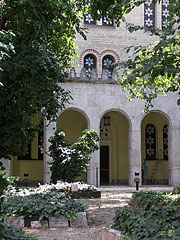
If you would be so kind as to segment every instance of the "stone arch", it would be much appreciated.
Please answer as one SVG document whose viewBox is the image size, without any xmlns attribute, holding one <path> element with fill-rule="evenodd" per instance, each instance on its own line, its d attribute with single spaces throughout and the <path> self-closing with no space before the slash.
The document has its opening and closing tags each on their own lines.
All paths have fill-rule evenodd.
<svg viewBox="0 0 180 240">
<path fill-rule="evenodd" d="M 124 111 L 120 109 L 116 108 L 111 108 L 107 110 L 105 110 L 105 111 L 101 113 L 100 118 L 101 120 L 102 118 L 106 113 L 111 112 L 118 112 L 125 116 L 127 119 L 129 126 L 130 131 L 132 128 L 132 124 L 131 119 L 128 114 Z"/>
<path fill-rule="evenodd" d="M 100 63 L 102 66 L 102 59 L 107 55 L 108 55 L 114 58 L 115 62 L 116 63 L 120 63 L 120 57 L 119 56 L 115 51 L 111 50 L 106 50 L 102 52 L 101 51 L 100 58 Z"/>
<path fill-rule="evenodd" d="M 100 131 L 106 131 L 108 138 L 104 137 L 104 132 L 100 144 L 101 148 L 100 149 L 100 184 L 110 183 L 115 184 L 119 184 L 128 185 L 129 181 L 129 150 L 130 134 L 131 122 L 129 116 L 123 111 L 119 109 L 112 108 L 101 113 L 100 118 Z M 105 118 L 109 118 L 109 123 L 105 125 Z"/>
<path fill-rule="evenodd" d="M 97 68 L 99 64 L 100 55 L 99 52 L 93 49 L 87 49 L 83 51 L 80 55 L 80 64 L 82 68 L 84 65 L 84 58 L 87 54 L 91 54 L 95 56 L 97 63 Z"/>
<path fill-rule="evenodd" d="M 64 126 L 65 133 L 68 132 L 67 140 L 69 140 L 73 142 L 72 140 L 77 140 L 78 136 L 79 138 L 81 134 L 84 129 L 89 129 L 90 123 L 89 118 L 85 112 L 78 108 L 71 107 L 64 109 L 59 115 L 59 117 L 57 123 L 57 128 L 59 125 L 62 129 Z M 74 134 L 74 136 L 70 136 L 70 134 Z M 68 139 L 69 138 L 71 139 Z"/>
<path fill-rule="evenodd" d="M 150 154 L 153 148 L 153 145 L 151 150 L 151 143 L 149 143 L 151 138 L 151 134 L 146 136 L 145 133 L 145 128 L 148 124 L 152 124 L 155 126 L 156 130 L 155 142 L 156 146 L 154 148 L 156 152 L 154 158 L 156 159 L 151 159 L 151 156 L 146 162 L 148 168 L 147 177 L 147 184 L 168 184 L 169 182 L 169 168 L 172 157 L 171 154 L 171 134 L 172 124 L 170 118 L 167 114 L 162 111 L 158 110 L 153 110 L 143 116 L 141 120 L 141 154 L 143 159 L 146 159 L 147 150 Z M 163 134 L 163 128 L 166 124 L 168 127 L 168 159 L 164 159 L 164 153 L 163 155 L 164 148 L 163 143 L 164 139 Z"/>
</svg>

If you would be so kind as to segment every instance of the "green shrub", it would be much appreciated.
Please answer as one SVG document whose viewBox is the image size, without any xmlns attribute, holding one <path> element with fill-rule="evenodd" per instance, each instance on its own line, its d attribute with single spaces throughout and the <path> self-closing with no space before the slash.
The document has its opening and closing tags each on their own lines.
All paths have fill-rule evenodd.
<svg viewBox="0 0 180 240">
<path fill-rule="evenodd" d="M 158 192 L 135 192 L 132 197 L 131 202 L 132 207 L 135 208 L 139 208 L 147 210 L 156 205 L 166 205 L 171 202 L 173 201 L 172 196 L 171 198 L 172 195 L 164 193 Z"/>
<path fill-rule="evenodd" d="M 136 203 L 133 208 L 129 209 L 120 209 L 116 211 L 114 221 L 113 228 L 121 231 L 124 236 L 128 236 L 130 239 L 137 240 L 145 239 L 146 240 L 154 240 L 159 239 L 163 240 L 174 239 L 180 239 L 180 195 L 175 195 L 156 193 L 139 193 L 135 193 L 136 199 Z M 138 207 L 138 203 L 140 204 Z"/>
<path fill-rule="evenodd" d="M 69 142 L 64 140 L 65 134 L 61 129 L 60 129 L 56 131 L 54 136 L 49 139 L 49 141 L 51 144 L 49 148 L 50 156 L 51 156 L 53 160 L 50 164 L 51 165 L 50 170 L 52 171 L 51 180 L 52 183 L 56 183 L 59 180 L 68 181 L 66 182 L 71 182 L 74 180 L 84 172 L 85 172 L 87 167 L 90 160 L 91 154 L 96 150 L 98 150 L 98 146 L 97 141 L 99 141 L 99 137 L 96 132 L 97 131 L 92 130 L 88 131 L 88 130 L 83 131 L 83 135 L 79 138 L 77 142 L 73 144 Z"/>
<path fill-rule="evenodd" d="M 78 213 L 85 210 L 85 205 L 80 202 L 70 198 L 71 197 L 66 197 L 65 193 L 61 192 L 61 190 L 57 190 L 46 185 L 40 188 L 30 189 L 23 189 L 17 192 L 14 188 L 11 190 L 9 189 L 5 195 L 1 210 L 4 216 L 27 216 L 32 217 L 30 216 L 36 215 L 40 216 L 40 220 L 54 216 L 64 215 L 68 220 L 72 220 L 76 218 Z"/>
<path fill-rule="evenodd" d="M 15 180 L 18 180 L 18 177 L 8 177 L 8 175 L 7 175 L 3 166 L 1 162 L 0 163 L 0 199 L 2 195 L 4 190 L 10 185 L 13 185 Z"/>
</svg>

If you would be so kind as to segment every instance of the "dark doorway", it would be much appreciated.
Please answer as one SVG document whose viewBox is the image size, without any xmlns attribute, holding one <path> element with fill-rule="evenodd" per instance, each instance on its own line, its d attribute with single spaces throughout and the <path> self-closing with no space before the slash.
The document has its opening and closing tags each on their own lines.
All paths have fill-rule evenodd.
<svg viewBox="0 0 180 240">
<path fill-rule="evenodd" d="M 100 184 L 109 184 L 109 146 L 101 146 L 100 149 Z"/>
</svg>

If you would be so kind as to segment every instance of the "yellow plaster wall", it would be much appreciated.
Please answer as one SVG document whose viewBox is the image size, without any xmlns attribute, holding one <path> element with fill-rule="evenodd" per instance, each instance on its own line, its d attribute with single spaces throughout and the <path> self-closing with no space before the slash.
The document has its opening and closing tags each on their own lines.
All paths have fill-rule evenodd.
<svg viewBox="0 0 180 240">
<path fill-rule="evenodd" d="M 65 140 L 67 140 L 73 143 L 77 141 L 78 138 L 82 135 L 82 131 L 88 128 L 87 123 L 87 122 L 83 115 L 77 111 L 73 110 L 68 110 L 64 112 L 59 116 L 57 124 L 57 128 L 59 128 L 63 129 L 66 135 L 65 138 Z"/>
<path fill-rule="evenodd" d="M 30 181 L 43 181 L 43 160 L 38 160 L 38 132 L 35 137 L 31 142 L 31 157 L 36 160 L 18 160 L 17 156 L 11 157 L 11 175 L 14 176 L 18 176 L 20 177 L 20 181 L 24 181 L 22 180 L 27 179 Z M 34 123 L 38 125 L 39 124 L 41 119 L 40 116 L 41 115 L 36 115 L 33 119 Z M 24 177 L 24 173 L 27 173 L 25 172 L 29 173 L 29 175 L 28 177 Z"/>
<path fill-rule="evenodd" d="M 83 131 L 88 128 L 87 123 L 87 122 L 85 118 L 80 112 L 73 110 L 68 110 L 64 112 L 59 116 L 57 124 L 57 128 L 60 128 L 64 130 L 65 134 L 65 140 L 69 141 L 73 143 L 77 141 L 77 139 L 81 136 Z M 75 180 L 79 181 L 86 181 L 86 172 L 84 173 Z"/>
<path fill-rule="evenodd" d="M 43 160 L 17 160 L 17 157 L 12 157 L 11 160 L 11 175 L 15 176 L 19 176 L 20 177 L 20 181 L 24 181 L 22 180 L 27 179 L 30 181 L 42 181 L 43 179 Z M 28 177 L 24 177 L 24 173 L 29 173 L 29 175 Z"/>
<path fill-rule="evenodd" d="M 110 116 L 111 125 L 112 137 L 112 143 L 111 164 L 111 171 L 112 169 L 111 175 L 111 179 L 116 181 L 117 180 L 128 180 L 128 170 L 129 166 L 128 159 L 128 121 L 124 115 L 118 112 L 109 112 L 109 113 L 105 115 Z"/>
<path fill-rule="evenodd" d="M 156 130 L 156 154 L 157 158 L 163 159 L 163 129 L 164 125 L 168 124 L 168 120 L 162 115 L 158 113 L 153 112 L 151 113 L 150 113 L 146 116 L 145 117 L 142 122 L 141 130 L 142 148 L 141 147 L 142 153 L 142 159 L 145 159 L 145 126 L 148 124 L 152 124 L 155 126 Z M 164 160 L 160 162 L 162 163 L 158 163 L 158 166 L 157 171 L 154 175 L 154 178 L 157 179 L 168 179 L 168 161 L 166 160 Z M 151 179 L 152 175 L 153 167 L 154 169 L 155 160 L 148 160 L 147 159 L 146 164 L 148 168 L 147 179 Z"/>
</svg>

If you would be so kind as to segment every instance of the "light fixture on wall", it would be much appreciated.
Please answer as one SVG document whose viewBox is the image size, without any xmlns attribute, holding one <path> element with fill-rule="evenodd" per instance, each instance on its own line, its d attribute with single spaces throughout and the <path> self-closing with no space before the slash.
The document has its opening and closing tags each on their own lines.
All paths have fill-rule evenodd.
<svg viewBox="0 0 180 240">
<path fill-rule="evenodd" d="M 110 117 L 106 116 L 105 118 L 104 116 L 104 126 L 110 126 Z"/>
</svg>

